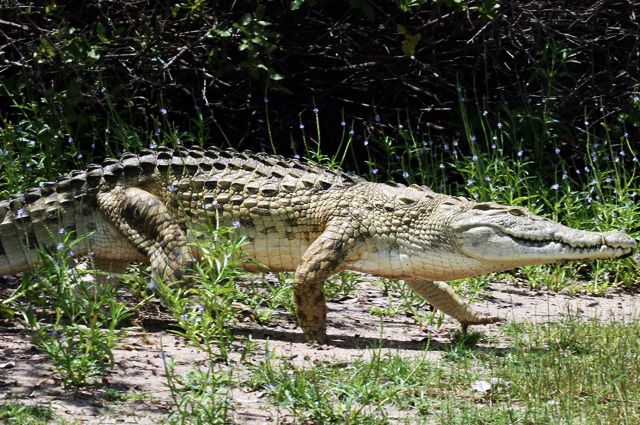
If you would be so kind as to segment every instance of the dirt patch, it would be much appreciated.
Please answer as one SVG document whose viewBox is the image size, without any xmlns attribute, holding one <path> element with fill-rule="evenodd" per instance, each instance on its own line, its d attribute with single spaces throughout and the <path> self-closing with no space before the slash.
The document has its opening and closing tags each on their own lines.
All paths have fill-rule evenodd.
<svg viewBox="0 0 640 425">
<path fill-rule="evenodd" d="M 204 361 L 203 354 L 186 345 L 184 339 L 168 331 L 171 322 L 146 321 L 144 328 L 131 328 L 121 349 L 115 351 L 116 366 L 104 379 L 101 388 L 73 392 L 62 390 L 48 358 L 34 349 L 27 331 L 10 322 L 0 323 L 0 398 L 30 405 L 49 405 L 56 416 L 82 424 L 142 424 L 163 423 L 171 408 L 171 397 L 166 385 L 162 352 L 168 353 L 175 360 L 178 371 Z M 278 356 L 299 365 L 320 361 L 350 362 L 357 358 L 368 358 L 376 350 L 396 352 L 404 356 L 426 356 L 437 362 L 459 325 L 448 317 L 441 328 L 433 330 L 417 323 L 410 317 L 399 315 L 381 318 L 370 313 L 370 306 L 386 306 L 389 300 L 370 283 L 365 282 L 346 299 L 329 303 L 328 331 L 333 343 L 320 347 L 311 347 L 304 343 L 302 333 L 290 317 L 282 313 L 268 326 L 260 326 L 252 322 L 243 322 L 234 329 L 237 335 L 250 336 L 258 345 L 251 355 L 251 362 L 260 363 L 266 354 L 266 346 Z M 613 292 L 604 297 L 563 295 L 495 282 L 488 293 L 489 297 L 476 304 L 479 310 L 504 316 L 510 321 L 539 323 L 558 320 L 568 316 L 609 320 L 629 321 L 639 316 L 640 298 L 628 293 Z M 290 423 L 293 419 L 268 404 L 265 392 L 239 389 L 232 392 L 232 420 L 236 423 Z M 499 324 L 477 328 L 491 336 L 492 346 L 506 345 L 506 341 Z M 138 395 L 119 401 L 109 398 L 109 390 Z M 240 343 L 231 357 L 231 365 L 239 367 Z M 425 354 L 426 340 L 432 340 Z"/>
</svg>

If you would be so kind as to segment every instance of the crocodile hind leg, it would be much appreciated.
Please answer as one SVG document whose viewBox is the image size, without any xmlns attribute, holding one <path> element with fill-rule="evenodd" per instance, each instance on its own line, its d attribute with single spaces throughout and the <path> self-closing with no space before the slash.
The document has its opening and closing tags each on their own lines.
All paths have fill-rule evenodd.
<svg viewBox="0 0 640 425">
<path fill-rule="evenodd" d="M 300 263 L 295 272 L 294 285 L 294 292 L 298 318 L 301 327 L 304 333 L 307 342 L 316 342 L 320 344 L 326 343 L 326 319 L 327 309 L 323 289 L 324 280 L 336 273 L 345 256 L 345 243 L 343 239 L 343 233 L 338 229 L 328 229 L 309 246 L 303 255 Z"/>
<path fill-rule="evenodd" d="M 98 204 L 101 210 L 126 239 L 133 246 L 149 261 L 153 280 L 162 278 L 170 283 L 181 279 L 185 268 L 193 264 L 194 258 L 185 233 L 174 215 L 161 200 L 151 193 L 139 188 L 130 188 L 116 187 L 110 191 L 98 194 Z M 111 258 L 117 258 L 116 251 Z M 118 250 L 118 246 L 113 246 L 113 250 Z"/>
<path fill-rule="evenodd" d="M 470 325 L 495 323 L 505 320 L 497 316 L 485 315 L 477 312 L 467 303 L 460 298 L 448 284 L 444 282 L 415 280 L 408 279 L 404 281 L 418 294 L 427 300 L 432 306 L 459 321 L 463 326 L 463 331 Z"/>
</svg>

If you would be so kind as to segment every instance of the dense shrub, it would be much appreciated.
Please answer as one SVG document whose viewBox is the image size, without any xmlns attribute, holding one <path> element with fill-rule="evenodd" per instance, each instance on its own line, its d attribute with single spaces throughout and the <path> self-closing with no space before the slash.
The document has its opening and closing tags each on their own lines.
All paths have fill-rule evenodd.
<svg viewBox="0 0 640 425">
<path fill-rule="evenodd" d="M 234 146 L 264 148 L 264 98 L 268 96 L 272 129 L 285 154 L 288 149 L 290 129 L 298 126 L 298 114 L 317 105 L 324 115 L 326 141 L 341 130 L 337 124 L 342 118 L 372 120 L 377 113 L 383 122 L 396 123 L 408 113 L 422 129 L 444 135 L 453 135 L 460 130 L 458 107 L 461 98 L 481 103 L 480 107 L 498 112 L 504 107 L 523 116 L 521 125 L 531 127 L 532 141 L 539 156 L 545 143 L 543 126 L 552 124 L 554 137 L 577 141 L 585 116 L 628 114 L 639 84 L 638 51 L 640 32 L 633 0 L 551 2 L 526 0 L 439 1 L 421 0 L 389 2 L 361 0 L 305 1 L 226 2 L 194 0 L 179 2 L 97 0 L 42 3 L 12 0 L 4 3 L 0 28 L 5 38 L 0 65 L 3 89 L 0 98 L 2 118 L 16 123 L 24 112 L 11 106 L 30 104 L 53 126 L 61 125 L 85 147 L 95 143 L 99 151 L 107 138 L 103 130 L 120 119 L 150 133 L 161 109 L 184 131 L 193 126 L 193 118 L 201 114 L 214 142 L 221 143 L 221 128 Z M 541 108 L 548 119 L 542 124 L 539 119 Z"/>
</svg>

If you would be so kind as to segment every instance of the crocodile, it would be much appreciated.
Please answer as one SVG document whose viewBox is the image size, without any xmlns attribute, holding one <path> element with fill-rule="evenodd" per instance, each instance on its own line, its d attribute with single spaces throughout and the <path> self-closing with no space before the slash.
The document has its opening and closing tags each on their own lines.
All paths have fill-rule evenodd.
<svg viewBox="0 0 640 425">
<path fill-rule="evenodd" d="M 56 231 L 63 228 L 79 236 L 73 250 L 76 256 L 91 255 L 96 268 L 113 273 L 122 272 L 132 261 L 149 263 L 152 277 L 180 283 L 199 256 L 185 223 L 214 223 L 235 227 L 247 240 L 244 250 L 251 261 L 245 264 L 250 271 L 294 271 L 294 294 L 298 320 L 307 341 L 325 344 L 327 308 L 323 291 L 324 280 L 341 270 L 351 270 L 387 278 L 401 279 L 437 309 L 458 320 L 464 326 L 498 322 L 503 318 L 479 313 L 459 297 L 445 281 L 511 269 L 522 266 L 572 260 L 613 259 L 631 255 L 637 243 L 622 231 L 595 232 L 574 229 L 533 214 L 525 208 L 488 202 L 474 202 L 466 198 L 437 193 L 424 186 L 369 182 L 363 178 L 302 161 L 268 154 L 209 148 L 159 147 L 112 158 L 31 189 L 0 202 L 0 275 L 14 274 L 32 269 L 38 263 L 38 249 L 54 244 Z"/>
</svg>

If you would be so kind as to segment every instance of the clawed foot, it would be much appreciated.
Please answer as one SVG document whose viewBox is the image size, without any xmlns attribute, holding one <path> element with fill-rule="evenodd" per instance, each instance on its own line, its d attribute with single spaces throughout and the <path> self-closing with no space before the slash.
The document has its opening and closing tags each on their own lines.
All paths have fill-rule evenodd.
<svg viewBox="0 0 640 425">
<path fill-rule="evenodd" d="M 507 319 L 497 316 L 478 316 L 472 320 L 461 322 L 463 334 L 466 334 L 468 329 L 469 325 L 476 325 L 489 324 L 503 322 Z"/>
<path fill-rule="evenodd" d="M 325 332 L 305 332 L 305 341 L 308 345 L 313 346 L 320 346 L 328 344 L 330 341 Z"/>
</svg>

